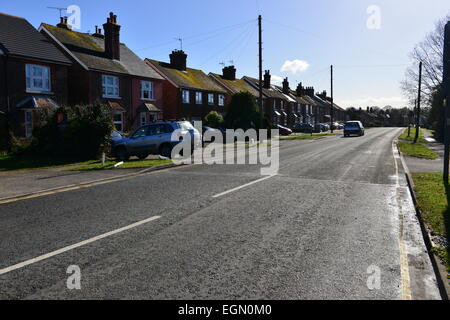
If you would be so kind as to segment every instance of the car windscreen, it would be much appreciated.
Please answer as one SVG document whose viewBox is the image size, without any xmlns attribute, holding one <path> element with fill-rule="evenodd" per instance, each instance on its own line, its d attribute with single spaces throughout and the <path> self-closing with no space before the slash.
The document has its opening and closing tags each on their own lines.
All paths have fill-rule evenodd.
<svg viewBox="0 0 450 320">
<path fill-rule="evenodd" d="M 359 124 L 355 122 L 353 123 L 346 123 L 344 127 L 344 128 L 359 129 Z"/>
</svg>

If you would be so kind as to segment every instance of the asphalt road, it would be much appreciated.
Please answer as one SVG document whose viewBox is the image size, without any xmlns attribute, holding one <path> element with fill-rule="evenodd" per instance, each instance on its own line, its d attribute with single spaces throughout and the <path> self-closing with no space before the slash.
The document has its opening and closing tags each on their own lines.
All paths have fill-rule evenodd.
<svg viewBox="0 0 450 320">
<path fill-rule="evenodd" d="M 315 141 L 284 141 L 280 147 L 280 170 L 278 175 L 261 181 L 259 165 L 195 165 L 157 172 L 117 182 L 0 205 L 0 299 L 264 299 L 403 299 L 409 290 L 413 298 L 439 298 L 423 243 L 401 238 L 404 231 L 418 234 L 418 226 L 413 222 L 404 224 L 400 214 L 409 200 L 399 191 L 404 181 L 398 177 L 391 143 L 401 129 L 382 128 L 368 130 L 365 137 L 353 138 L 331 137 Z M 78 265 L 81 271 L 81 290 L 68 290 L 66 282 L 69 276 L 66 272 L 69 265 Z M 380 270 L 380 287 L 370 290 L 367 284 L 371 271 Z M 29 260 L 78 243 L 60 254 L 38 261 Z M 221 196 L 215 196 L 252 182 L 256 183 Z M 406 273 L 402 255 L 406 241 Z M 117 230 L 141 221 L 142 223 L 126 230 Z M 94 238 L 112 231 L 118 232 L 104 237 Z M 153 217 L 158 218 L 147 222 L 142 221 Z M 89 243 L 79 243 L 89 239 Z"/>
</svg>

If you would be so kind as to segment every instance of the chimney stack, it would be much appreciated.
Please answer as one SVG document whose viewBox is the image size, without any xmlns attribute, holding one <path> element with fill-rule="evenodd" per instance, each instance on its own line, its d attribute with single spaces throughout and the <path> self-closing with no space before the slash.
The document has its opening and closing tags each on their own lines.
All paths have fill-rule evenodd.
<svg viewBox="0 0 450 320">
<path fill-rule="evenodd" d="M 67 23 L 68 19 L 68 17 L 64 16 L 66 17 L 62 17 L 60 18 L 60 22 L 61 23 L 57 24 L 57 27 L 68 30 L 71 30 L 71 26 Z"/>
<path fill-rule="evenodd" d="M 117 24 L 117 16 L 111 12 L 109 18 L 107 18 L 107 22 L 103 25 L 105 33 L 104 37 L 105 39 L 105 53 L 109 59 L 120 60 L 120 30 L 121 26 Z"/>
<path fill-rule="evenodd" d="M 100 28 L 97 27 L 99 26 L 95 26 L 95 30 L 96 30 L 94 34 L 92 35 L 98 38 L 104 39 L 104 35 L 102 33 L 102 29 Z"/>
<path fill-rule="evenodd" d="M 301 82 L 298 85 L 296 90 L 297 96 L 301 96 L 300 97 L 304 95 L 305 94 L 304 89 Z"/>
<path fill-rule="evenodd" d="M 288 78 L 285 78 L 283 81 L 282 88 L 283 88 L 282 90 L 283 94 L 289 94 L 290 92 L 290 90 Z"/>
<path fill-rule="evenodd" d="M 266 89 L 270 89 L 271 83 L 271 79 L 270 70 L 266 70 L 264 76 L 264 80 L 263 87 Z"/>
<path fill-rule="evenodd" d="M 223 73 L 223 78 L 227 80 L 233 81 L 236 80 L 236 68 L 233 66 L 227 66 L 222 69 Z"/>
<path fill-rule="evenodd" d="M 187 54 L 182 50 L 174 50 L 170 55 L 170 65 L 174 68 L 183 71 L 185 71 L 187 67 Z"/>
</svg>

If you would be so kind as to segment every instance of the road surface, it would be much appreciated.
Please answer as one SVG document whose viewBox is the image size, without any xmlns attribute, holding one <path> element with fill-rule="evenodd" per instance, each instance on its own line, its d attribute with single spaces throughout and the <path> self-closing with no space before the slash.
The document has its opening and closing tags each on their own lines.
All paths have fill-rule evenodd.
<svg viewBox="0 0 450 320">
<path fill-rule="evenodd" d="M 0 299 L 303 299 L 439 299 L 429 260 L 420 236 L 420 230 L 413 216 L 410 200 L 392 143 L 401 130 L 393 128 L 368 129 L 366 136 L 353 138 L 331 137 L 315 141 L 282 141 L 280 147 L 280 170 L 278 175 L 261 180 L 260 166 L 240 165 L 195 165 L 157 172 L 115 182 L 0 205 Z M 68 266 L 77 265 L 81 272 L 81 290 L 68 290 Z"/>
</svg>

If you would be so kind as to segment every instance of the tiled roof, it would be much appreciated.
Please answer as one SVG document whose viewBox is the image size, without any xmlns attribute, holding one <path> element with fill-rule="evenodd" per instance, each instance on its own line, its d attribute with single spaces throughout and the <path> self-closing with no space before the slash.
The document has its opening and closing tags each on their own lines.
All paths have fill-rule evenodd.
<svg viewBox="0 0 450 320">
<path fill-rule="evenodd" d="M 266 97 L 275 98 L 286 100 L 288 100 L 282 93 L 277 90 L 275 86 L 271 86 L 270 89 L 264 88 L 263 87 L 263 92 Z M 258 88 L 259 86 L 259 80 L 251 77 L 245 76 L 242 78 L 252 84 L 255 88 Z"/>
<path fill-rule="evenodd" d="M 80 61 L 87 67 L 92 70 L 96 70 L 130 75 L 154 79 L 164 80 L 159 74 L 150 68 L 132 51 L 123 43 L 120 44 L 120 61 L 111 59 L 106 56 L 104 50 L 104 39 L 93 36 L 89 34 L 72 31 L 46 24 L 42 24 L 43 29 L 44 28 L 61 43 Z"/>
<path fill-rule="evenodd" d="M 222 75 L 211 73 L 210 72 L 210 76 L 217 80 L 220 84 L 221 83 L 233 93 L 246 92 L 250 92 L 253 96 L 258 97 L 260 92 L 256 89 L 246 81 L 241 79 L 230 80 L 224 79 Z"/>
<path fill-rule="evenodd" d="M 202 71 L 197 69 L 188 68 L 184 71 L 179 70 L 173 67 L 168 63 L 150 59 L 145 59 L 150 63 L 158 70 L 179 87 L 182 88 L 217 92 L 226 93 L 226 91 L 210 77 Z"/>
<path fill-rule="evenodd" d="M 28 21 L 23 18 L 12 16 L 6 14 L 0 13 L 0 49 L 9 55 L 40 60 L 57 63 L 71 64 L 71 61 L 54 45 L 34 28 Z"/>
</svg>

